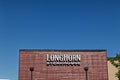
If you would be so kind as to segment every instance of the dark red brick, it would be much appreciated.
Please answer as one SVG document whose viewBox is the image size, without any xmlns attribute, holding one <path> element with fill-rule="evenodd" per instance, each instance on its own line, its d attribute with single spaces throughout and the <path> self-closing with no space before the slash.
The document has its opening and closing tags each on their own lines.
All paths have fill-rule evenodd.
<svg viewBox="0 0 120 80">
<path fill-rule="evenodd" d="M 54 51 L 50 50 L 20 50 L 19 73 L 19 80 L 30 80 L 31 76 L 29 68 L 32 66 L 34 67 L 33 76 L 33 80 L 85 80 L 85 74 L 84 67 L 87 66 L 89 67 L 88 74 L 88 80 L 108 80 L 108 75 L 107 62 L 106 51 L 104 50 L 74 50 L 76 51 L 70 50 L 53 50 Z M 80 54 L 81 56 L 81 62 L 80 66 L 46 66 L 46 54 L 54 54 L 52 53 L 57 54 Z"/>
</svg>

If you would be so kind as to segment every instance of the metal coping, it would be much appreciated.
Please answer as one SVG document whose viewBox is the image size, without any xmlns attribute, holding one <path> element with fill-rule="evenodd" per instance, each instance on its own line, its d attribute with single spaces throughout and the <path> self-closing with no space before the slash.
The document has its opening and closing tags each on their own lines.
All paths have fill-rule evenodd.
<svg viewBox="0 0 120 80">
<path fill-rule="evenodd" d="M 21 49 L 18 51 L 51 51 L 64 52 L 97 52 L 108 51 L 105 49 L 92 49 L 94 50 L 90 49 L 83 49 L 85 50 L 77 49 Z"/>
</svg>

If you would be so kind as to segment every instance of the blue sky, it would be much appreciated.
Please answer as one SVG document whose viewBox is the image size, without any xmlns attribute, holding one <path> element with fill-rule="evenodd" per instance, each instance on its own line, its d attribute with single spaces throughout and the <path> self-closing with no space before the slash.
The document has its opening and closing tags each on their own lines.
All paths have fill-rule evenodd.
<svg viewBox="0 0 120 80">
<path fill-rule="evenodd" d="M 120 51 L 120 19 L 120 1 L 118 0 L 0 0 L 0 78 L 8 78 L 11 80 L 17 80 L 18 78 L 18 67 L 19 49 L 107 49 L 108 55 L 109 57 L 113 56 Z"/>
</svg>

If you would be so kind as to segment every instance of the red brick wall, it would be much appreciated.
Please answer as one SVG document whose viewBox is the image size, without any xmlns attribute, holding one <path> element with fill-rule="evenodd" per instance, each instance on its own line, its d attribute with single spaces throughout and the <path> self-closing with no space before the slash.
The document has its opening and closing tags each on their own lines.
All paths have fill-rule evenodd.
<svg viewBox="0 0 120 80">
<path fill-rule="evenodd" d="M 108 80 L 108 75 L 107 64 L 106 51 L 104 50 L 90 50 L 86 51 L 80 50 L 76 51 L 68 50 L 69 51 L 60 50 L 62 51 L 58 50 L 59 51 L 55 50 L 56 51 L 48 50 L 20 50 L 19 71 L 19 80 L 30 80 L 31 76 L 29 68 L 32 66 L 34 67 L 33 76 L 33 80 L 85 80 L 85 74 L 84 67 L 87 66 L 89 67 L 88 74 L 88 80 Z M 81 61 L 80 66 L 46 66 L 46 54 L 80 54 L 81 56 Z"/>
</svg>

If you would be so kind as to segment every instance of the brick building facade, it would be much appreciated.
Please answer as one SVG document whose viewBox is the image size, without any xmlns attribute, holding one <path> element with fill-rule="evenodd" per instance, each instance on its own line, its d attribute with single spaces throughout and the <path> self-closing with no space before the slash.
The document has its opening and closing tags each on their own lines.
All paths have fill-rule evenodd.
<svg viewBox="0 0 120 80">
<path fill-rule="evenodd" d="M 19 61 L 19 80 L 31 80 L 31 77 L 32 75 L 32 80 L 85 80 L 86 78 L 86 76 L 85 72 L 84 67 L 88 67 L 88 73 L 87 71 L 88 76 L 88 80 L 108 80 L 108 73 L 107 58 L 107 54 L 106 50 L 20 50 Z M 31 75 L 30 68 L 30 67 L 34 67 L 34 70 Z M 75 61 L 74 62 L 74 63 L 71 62 Z M 53 56 L 50 56 L 51 55 Z M 50 60 L 47 60 L 48 59 Z"/>
</svg>

